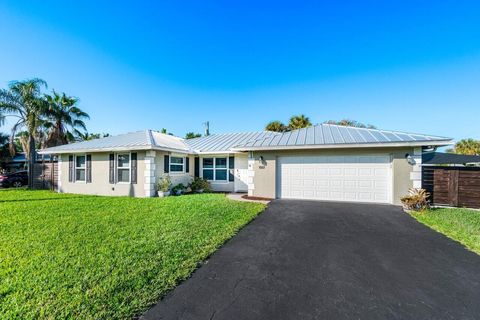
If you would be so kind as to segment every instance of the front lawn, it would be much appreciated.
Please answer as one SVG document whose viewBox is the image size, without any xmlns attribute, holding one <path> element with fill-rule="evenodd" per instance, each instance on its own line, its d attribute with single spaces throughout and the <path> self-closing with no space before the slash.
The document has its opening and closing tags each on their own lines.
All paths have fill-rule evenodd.
<svg viewBox="0 0 480 320">
<path fill-rule="evenodd" d="M 219 194 L 209 194 L 162 198 L 101 197 L 60 194 L 47 191 L 0 190 L 0 316 L 6 319 L 42 319 L 90 319 L 131 318 L 138 315 L 193 272 L 200 262 L 205 259 L 243 226 L 257 216 L 264 208 L 262 204 L 232 201 Z"/>
<path fill-rule="evenodd" d="M 437 209 L 432 209 L 425 212 L 412 212 L 411 215 L 421 222 L 435 230 L 442 233 L 451 238 L 461 243 L 471 250 L 480 255 L 480 211 L 458 208 L 439 208 Z"/>
</svg>

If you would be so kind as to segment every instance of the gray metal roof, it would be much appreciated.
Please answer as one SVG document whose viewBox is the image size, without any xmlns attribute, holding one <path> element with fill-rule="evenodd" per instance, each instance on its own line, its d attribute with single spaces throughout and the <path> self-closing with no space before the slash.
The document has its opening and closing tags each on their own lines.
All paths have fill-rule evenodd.
<svg viewBox="0 0 480 320">
<path fill-rule="evenodd" d="M 58 146 L 41 150 L 40 153 L 63 153 L 74 152 L 95 151 L 134 150 L 153 150 L 157 149 L 162 150 L 169 150 L 183 152 L 191 152 L 190 148 L 185 143 L 183 139 L 170 135 L 163 134 L 159 132 L 151 130 L 143 130 L 124 134 L 86 141 Z"/>
<path fill-rule="evenodd" d="M 258 132 L 229 133 L 221 134 L 214 134 L 207 136 L 192 139 L 184 140 L 189 146 L 190 148 L 199 152 L 204 153 L 229 152 L 234 147 L 245 144 L 250 141 L 254 141 L 278 135 L 278 133 L 264 131 Z"/>
<path fill-rule="evenodd" d="M 165 150 L 189 153 L 226 153 L 234 151 L 299 148 L 372 146 L 427 145 L 447 145 L 451 142 L 450 138 L 428 135 L 383 130 L 349 127 L 327 124 L 320 124 L 314 126 L 282 133 L 264 131 L 254 132 L 216 134 L 187 140 L 152 130 L 146 130 L 98 139 L 64 145 L 43 150 L 39 153 L 47 153 L 91 152 L 125 150 Z"/>
<path fill-rule="evenodd" d="M 319 146 L 344 146 L 357 145 L 361 146 L 374 145 L 381 145 L 424 144 L 447 145 L 451 142 L 451 138 L 421 134 L 374 129 L 350 127 L 328 124 L 318 124 L 318 125 L 282 133 L 278 133 L 271 135 L 258 137 L 237 145 L 232 149 L 239 150 L 250 150 L 261 149 L 298 147 Z"/>
</svg>

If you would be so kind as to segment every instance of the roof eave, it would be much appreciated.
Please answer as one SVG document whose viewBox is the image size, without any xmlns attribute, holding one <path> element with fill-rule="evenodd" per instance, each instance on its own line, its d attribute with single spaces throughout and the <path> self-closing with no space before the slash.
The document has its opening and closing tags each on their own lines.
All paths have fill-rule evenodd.
<svg viewBox="0 0 480 320">
<path fill-rule="evenodd" d="M 303 145 L 281 146 L 268 146 L 246 147 L 236 147 L 231 150 L 238 151 L 256 151 L 279 150 L 291 150 L 314 149 L 333 149 L 356 148 L 371 148 L 404 147 L 412 147 L 435 146 L 437 147 L 442 146 L 447 146 L 453 144 L 452 140 L 433 140 L 429 141 L 403 142 L 374 143 L 364 143 L 342 144 L 334 144 L 312 145 Z"/>
<path fill-rule="evenodd" d="M 154 146 L 156 147 L 148 146 L 133 146 L 129 147 L 124 147 L 102 148 L 93 148 L 77 149 L 55 150 L 50 150 L 46 149 L 38 151 L 39 154 L 61 154 L 84 153 L 91 153 L 108 152 L 131 151 L 146 151 L 150 150 L 161 151 L 173 152 L 187 154 L 195 154 L 196 152 L 192 150 L 188 150 L 172 148 Z"/>
</svg>

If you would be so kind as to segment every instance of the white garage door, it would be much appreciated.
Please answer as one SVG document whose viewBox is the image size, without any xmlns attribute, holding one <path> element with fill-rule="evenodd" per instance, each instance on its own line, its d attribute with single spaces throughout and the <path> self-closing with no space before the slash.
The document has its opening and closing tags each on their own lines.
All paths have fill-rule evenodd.
<svg viewBox="0 0 480 320">
<path fill-rule="evenodd" d="M 390 155 L 371 155 L 317 156 L 278 157 L 277 188 L 280 198 L 325 200 L 338 201 L 349 201 L 383 203 L 391 203 L 392 178 L 391 174 Z"/>
</svg>

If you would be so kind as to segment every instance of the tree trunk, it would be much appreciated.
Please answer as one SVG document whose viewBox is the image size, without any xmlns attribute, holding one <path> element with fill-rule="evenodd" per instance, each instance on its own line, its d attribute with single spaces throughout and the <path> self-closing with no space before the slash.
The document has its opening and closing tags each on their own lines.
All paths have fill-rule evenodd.
<svg viewBox="0 0 480 320">
<path fill-rule="evenodd" d="M 33 189 L 34 185 L 34 171 L 36 156 L 35 144 L 35 140 L 33 134 L 29 134 L 29 148 L 28 171 L 28 185 L 30 189 Z"/>
</svg>

